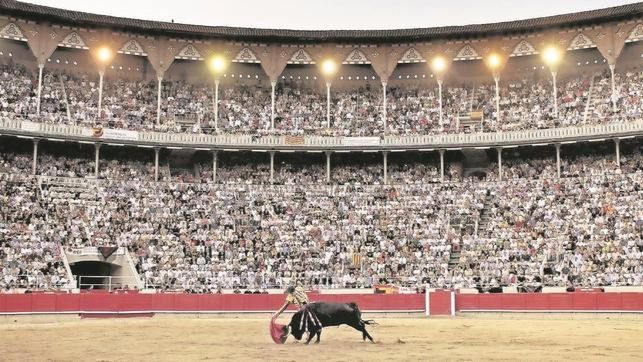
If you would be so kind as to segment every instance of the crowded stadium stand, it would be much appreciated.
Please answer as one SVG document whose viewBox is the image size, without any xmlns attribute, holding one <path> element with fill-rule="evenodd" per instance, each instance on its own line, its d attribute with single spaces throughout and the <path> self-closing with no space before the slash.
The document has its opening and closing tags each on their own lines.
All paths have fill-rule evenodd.
<svg viewBox="0 0 643 362">
<path fill-rule="evenodd" d="M 479 293 L 569 291 L 591 288 L 643 291 L 643 7 L 641 3 L 568 15 L 495 24 L 385 31 L 300 31 L 212 27 L 137 20 L 68 11 L 6 0 L 0 2 L 0 293 L 95 290 L 193 293 L 197 294 L 271 292 L 298 283 L 318 291 L 339 290 L 421 293 L 431 289 Z"/>
</svg>

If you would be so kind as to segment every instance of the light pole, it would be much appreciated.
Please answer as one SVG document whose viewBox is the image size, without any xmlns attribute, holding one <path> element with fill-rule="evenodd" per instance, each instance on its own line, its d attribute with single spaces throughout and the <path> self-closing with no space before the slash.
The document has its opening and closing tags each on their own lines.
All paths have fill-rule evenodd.
<svg viewBox="0 0 643 362">
<path fill-rule="evenodd" d="M 443 74 L 446 68 L 446 59 L 440 56 L 436 56 L 433 60 L 431 64 L 431 68 L 437 79 L 438 84 L 439 96 L 439 122 L 442 127 L 443 121 L 443 101 L 442 92 L 443 78 Z"/>
<path fill-rule="evenodd" d="M 215 119 L 215 131 L 218 131 L 218 114 L 219 104 L 218 106 L 219 100 L 219 91 L 220 79 L 215 79 L 214 83 L 215 91 L 214 113 Z"/>
<path fill-rule="evenodd" d="M 495 93 L 496 113 L 497 113 L 496 117 L 496 121 L 499 125 L 500 121 L 499 88 L 499 71 L 501 66 L 502 60 L 498 54 L 493 53 L 487 57 L 486 62 L 488 66 L 492 72 L 495 84 Z"/>
<path fill-rule="evenodd" d="M 162 84 L 163 76 L 158 74 L 157 78 L 158 82 L 157 89 L 157 117 L 156 122 L 157 126 L 160 125 L 161 108 L 162 88 Z"/>
<path fill-rule="evenodd" d="M 557 88 L 557 70 L 559 65 L 562 58 L 561 51 L 556 47 L 550 46 L 543 51 L 543 60 L 548 66 L 552 74 L 553 86 L 554 113 L 555 118 L 558 118 Z"/>
<path fill-rule="evenodd" d="M 105 72 L 105 69 L 107 65 L 112 58 L 113 54 L 110 48 L 104 46 L 99 48 L 97 53 L 97 57 L 99 64 L 99 88 L 98 111 L 98 118 L 100 118 L 102 113 L 102 100 L 103 84 L 103 80 Z"/>
<path fill-rule="evenodd" d="M 616 101 L 617 101 L 616 97 L 615 80 L 615 64 L 610 63 L 609 66 L 610 71 L 611 75 L 611 96 L 613 108 L 613 109 L 614 114 L 617 110 Z"/>
<path fill-rule="evenodd" d="M 327 127 L 329 130 L 331 126 L 330 109 L 330 97 L 331 79 L 337 70 L 337 66 L 335 62 L 331 59 L 327 59 L 322 62 L 321 70 L 326 79 L 326 86 L 327 106 L 326 119 Z"/>
<path fill-rule="evenodd" d="M 383 114 L 382 112 L 383 119 L 383 123 L 384 133 L 388 132 L 387 131 L 387 83 L 386 81 L 382 81 L 383 99 Z"/>
<path fill-rule="evenodd" d="M 214 118 L 214 125 L 215 131 L 218 131 L 218 114 L 219 92 L 220 76 L 227 67 L 227 63 L 225 59 L 221 56 L 215 56 L 209 60 L 209 67 L 214 76 Z"/>
<path fill-rule="evenodd" d="M 37 109 L 37 115 L 40 116 L 41 103 L 42 83 L 42 79 L 43 73 L 44 63 L 39 63 L 38 66 L 39 70 L 38 85 L 38 90 Z"/>
<path fill-rule="evenodd" d="M 105 71 L 103 70 L 99 70 L 99 91 L 98 108 L 98 112 L 97 114 L 99 119 L 101 118 L 102 110 L 102 100 L 103 80 Z"/>
<path fill-rule="evenodd" d="M 275 81 L 271 81 L 271 130 L 274 131 L 275 111 L 275 90 L 277 82 Z"/>
</svg>

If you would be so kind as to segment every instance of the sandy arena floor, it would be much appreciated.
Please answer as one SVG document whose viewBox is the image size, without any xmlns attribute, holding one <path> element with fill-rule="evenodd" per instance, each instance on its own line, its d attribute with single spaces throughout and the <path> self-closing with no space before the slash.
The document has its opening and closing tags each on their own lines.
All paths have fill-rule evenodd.
<svg viewBox="0 0 643 362">
<path fill-rule="evenodd" d="M 643 361 L 643 316 L 519 315 L 481 315 L 450 318 L 378 318 L 379 326 L 369 329 L 378 343 L 374 344 L 362 342 L 360 333 L 348 327 L 328 328 L 323 331 L 321 345 L 292 344 L 292 336 L 285 345 L 274 345 L 268 334 L 269 317 L 209 318 L 163 316 L 147 318 L 57 321 L 51 317 L 31 318 L 0 317 L 0 360 L 20 361 L 33 360 L 170 360 L 176 361 L 218 359 L 241 360 L 278 360 L 282 361 L 311 360 L 337 361 L 380 360 L 587 360 L 599 359 L 614 361 L 634 360 Z"/>
</svg>

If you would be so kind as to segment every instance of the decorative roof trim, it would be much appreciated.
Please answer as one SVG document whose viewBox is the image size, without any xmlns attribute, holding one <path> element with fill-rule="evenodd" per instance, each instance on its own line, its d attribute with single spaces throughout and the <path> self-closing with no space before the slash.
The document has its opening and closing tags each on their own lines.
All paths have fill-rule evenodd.
<svg viewBox="0 0 643 362">
<path fill-rule="evenodd" d="M 357 48 L 355 48 L 348 54 L 346 58 L 342 63 L 343 64 L 371 64 L 370 60 L 367 57 L 364 52 Z"/>
<path fill-rule="evenodd" d="M 515 46 L 511 54 L 509 55 L 512 57 L 518 56 L 522 56 L 538 54 L 538 52 L 534 45 L 526 39 L 521 39 L 519 43 Z"/>
<path fill-rule="evenodd" d="M 134 39 L 129 39 L 128 41 L 124 43 L 120 50 L 116 51 L 121 54 L 122 54 L 142 56 L 147 56 L 147 54 L 144 49 L 138 41 Z"/>
<path fill-rule="evenodd" d="M 18 25 L 12 22 L 11 22 L 7 24 L 0 30 L 0 37 L 8 39 L 23 41 L 27 41 L 27 39 L 23 34 L 23 32 Z"/>
<path fill-rule="evenodd" d="M 79 49 L 85 49 L 85 50 L 89 49 L 84 40 L 78 32 L 73 31 L 66 36 L 58 45 L 62 47 L 65 47 Z"/>
<path fill-rule="evenodd" d="M 643 2 L 595 10 L 522 20 L 493 23 L 425 28 L 386 30 L 331 30 L 317 31 L 210 26 L 194 25 L 143 20 L 94 14 L 25 3 L 12 0 L 0 0 L 0 12 L 5 14 L 30 20 L 45 20 L 78 27 L 107 27 L 147 34 L 191 36 L 235 39 L 241 41 L 287 41 L 300 43 L 317 42 L 417 42 L 431 39 L 491 35 L 516 32 L 531 32 L 554 27 L 565 27 L 595 24 L 627 19 L 643 18 Z"/>
<path fill-rule="evenodd" d="M 203 56 L 202 56 L 198 50 L 192 43 L 188 43 L 175 57 L 175 59 L 194 60 L 204 60 Z"/>
<path fill-rule="evenodd" d="M 307 52 L 302 48 L 301 48 L 294 53 L 293 53 L 287 63 L 290 64 L 315 64 L 315 60 L 311 57 L 309 53 Z"/>
<path fill-rule="evenodd" d="M 418 50 L 412 47 L 406 51 L 398 61 L 398 63 L 415 63 L 426 62 L 426 61 Z"/>
<path fill-rule="evenodd" d="M 467 43 L 460 49 L 454 59 L 455 61 L 470 60 L 482 59 L 482 58 L 479 54 L 479 53 L 471 44 Z"/>
<path fill-rule="evenodd" d="M 596 47 L 595 43 L 585 34 L 581 32 L 579 32 L 572 40 L 568 47 L 568 50 L 573 50 L 591 48 Z"/>
<path fill-rule="evenodd" d="M 240 50 L 232 61 L 232 62 L 243 63 L 260 63 L 260 61 L 257 57 L 255 53 L 249 48 L 248 47 L 244 47 L 244 48 Z"/>
</svg>

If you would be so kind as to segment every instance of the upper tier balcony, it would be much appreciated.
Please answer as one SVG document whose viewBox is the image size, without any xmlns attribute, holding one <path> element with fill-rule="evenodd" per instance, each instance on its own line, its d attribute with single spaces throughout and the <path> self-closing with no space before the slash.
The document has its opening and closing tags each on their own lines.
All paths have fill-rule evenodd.
<svg viewBox="0 0 643 362">
<path fill-rule="evenodd" d="M 134 131 L 114 129 L 95 129 L 71 125 L 38 123 L 16 119 L 2 118 L 0 122 L 0 134 L 32 138 L 41 138 L 88 143 L 124 144 L 143 147 L 176 148 L 186 148 L 212 150 L 240 149 L 249 150 L 314 150 L 321 151 L 400 150 L 413 149 L 420 150 L 503 147 L 560 143 L 571 143 L 579 141 L 598 140 L 612 138 L 629 138 L 643 135 L 643 118 L 631 122 L 602 124 L 589 126 L 488 133 L 471 133 L 407 136 L 351 137 L 329 136 L 290 136 L 221 134 L 217 135 Z"/>
</svg>

